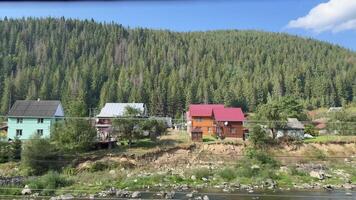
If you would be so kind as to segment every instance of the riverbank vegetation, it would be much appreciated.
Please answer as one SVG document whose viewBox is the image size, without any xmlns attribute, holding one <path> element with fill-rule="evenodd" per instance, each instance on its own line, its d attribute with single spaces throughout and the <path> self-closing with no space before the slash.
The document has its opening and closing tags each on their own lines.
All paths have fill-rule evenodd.
<svg viewBox="0 0 356 200">
<path fill-rule="evenodd" d="M 321 189 L 328 184 L 334 187 L 355 183 L 355 174 L 353 167 L 355 160 L 351 156 L 356 153 L 355 143 L 343 144 L 331 144 L 326 146 L 322 144 L 309 142 L 301 145 L 298 150 L 290 146 L 268 147 L 263 146 L 256 148 L 259 144 L 251 144 L 242 142 L 232 143 L 210 142 L 199 144 L 191 143 L 185 132 L 172 132 L 160 138 L 160 145 L 153 145 L 147 141 L 134 144 L 127 150 L 103 150 L 78 154 L 78 159 L 68 163 L 60 169 L 52 169 L 37 177 L 27 178 L 19 185 L 8 185 L 7 188 L 13 187 L 18 189 L 5 189 L 0 190 L 1 194 L 20 194 L 23 187 L 27 185 L 35 192 L 45 195 L 51 195 L 69 193 L 74 195 L 97 194 L 112 187 L 125 190 L 172 190 L 202 190 L 209 188 L 217 188 L 225 191 L 246 190 L 254 190 Z M 13 176 L 20 176 L 24 174 L 21 164 L 16 162 L 0 164 L 0 171 Z M 67 160 L 61 160 L 57 165 Z"/>
</svg>

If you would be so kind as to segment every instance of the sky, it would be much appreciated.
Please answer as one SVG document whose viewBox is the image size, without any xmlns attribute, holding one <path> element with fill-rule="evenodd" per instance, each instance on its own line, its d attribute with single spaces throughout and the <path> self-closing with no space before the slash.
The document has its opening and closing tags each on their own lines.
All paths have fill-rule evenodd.
<svg viewBox="0 0 356 200">
<path fill-rule="evenodd" d="M 356 52 L 356 0 L 213 0 L 130 0 L 121 0 L 119 1 L 67 1 L 45 2 L 0 2 L 0 18 L 6 17 L 10 18 L 33 17 L 62 17 L 80 19 L 93 19 L 99 22 L 113 22 L 121 24 L 127 27 L 140 27 L 158 29 L 166 29 L 174 31 L 197 31 L 239 29 L 240 30 L 258 30 L 272 32 L 283 32 L 298 36 L 311 38 L 339 45 L 352 50 Z"/>
</svg>

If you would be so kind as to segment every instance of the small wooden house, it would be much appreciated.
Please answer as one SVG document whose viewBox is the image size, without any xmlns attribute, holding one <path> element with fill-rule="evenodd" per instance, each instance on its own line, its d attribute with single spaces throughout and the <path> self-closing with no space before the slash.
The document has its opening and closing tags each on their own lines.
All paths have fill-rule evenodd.
<svg viewBox="0 0 356 200">
<path fill-rule="evenodd" d="M 214 117 L 216 125 L 217 130 L 217 134 L 218 136 L 223 138 L 227 137 L 242 138 L 244 133 L 243 123 L 245 120 L 245 118 L 241 108 L 216 108 L 218 109 L 214 109 Z"/>
<path fill-rule="evenodd" d="M 204 136 L 205 135 L 214 135 L 216 134 L 216 130 L 213 112 L 214 107 L 215 108 L 224 108 L 224 104 L 191 104 L 187 113 L 188 127 L 188 132 L 190 132 L 195 128 L 200 128 Z"/>
<path fill-rule="evenodd" d="M 112 119 L 120 117 L 124 117 L 126 110 L 127 107 L 130 107 L 139 110 L 140 112 L 138 117 L 142 117 L 146 116 L 147 109 L 144 103 L 106 103 L 104 107 L 102 108 L 100 113 L 96 117 L 96 124 L 95 124 L 98 135 L 99 142 L 100 141 L 110 141 L 114 139 L 111 137 L 112 127 Z"/>
<path fill-rule="evenodd" d="M 194 128 L 200 128 L 203 134 L 203 136 L 208 135 L 217 135 L 223 138 L 228 137 L 243 138 L 243 124 L 245 120 L 244 114 L 240 108 L 225 108 L 223 104 L 191 104 L 187 113 L 187 122 L 188 132 L 193 133 Z"/>
<path fill-rule="evenodd" d="M 287 118 L 287 123 L 285 127 L 277 130 L 277 138 L 281 138 L 287 136 L 296 139 L 303 139 L 304 137 L 304 131 L 305 127 L 304 126 L 298 119 L 294 118 Z"/>
</svg>

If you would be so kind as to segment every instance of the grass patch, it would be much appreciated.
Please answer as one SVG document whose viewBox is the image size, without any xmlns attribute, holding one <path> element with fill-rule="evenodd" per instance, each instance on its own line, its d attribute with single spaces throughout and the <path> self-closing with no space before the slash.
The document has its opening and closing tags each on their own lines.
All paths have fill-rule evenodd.
<svg viewBox="0 0 356 200">
<path fill-rule="evenodd" d="M 217 141 L 217 138 L 216 138 L 212 136 L 203 136 L 203 142 L 208 143 Z"/>
<path fill-rule="evenodd" d="M 356 143 L 356 136 L 352 136 L 332 135 L 321 135 L 323 136 L 319 136 L 309 139 L 305 139 L 304 142 L 307 143 L 321 143 L 325 144 L 330 143 Z"/>
</svg>

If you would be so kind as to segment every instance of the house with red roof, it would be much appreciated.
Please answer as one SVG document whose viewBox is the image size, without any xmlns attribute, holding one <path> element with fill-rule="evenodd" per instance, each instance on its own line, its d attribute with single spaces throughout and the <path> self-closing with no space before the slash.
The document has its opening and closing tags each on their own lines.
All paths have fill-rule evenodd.
<svg viewBox="0 0 356 200">
<path fill-rule="evenodd" d="M 202 131 L 203 135 L 215 135 L 216 131 L 213 113 L 213 109 L 216 108 L 224 108 L 224 104 L 191 104 L 187 113 L 188 128 L 188 132 L 191 132 L 194 128 L 198 128 Z"/>
<path fill-rule="evenodd" d="M 242 138 L 244 130 L 243 129 L 243 123 L 245 120 L 245 118 L 241 108 L 216 108 L 218 109 L 213 109 L 215 125 L 216 127 L 216 134 L 220 136 L 221 137 L 231 137 Z"/>
<path fill-rule="evenodd" d="M 204 135 L 218 135 L 222 137 L 243 137 L 243 122 L 245 119 L 244 114 L 240 108 L 227 108 L 222 104 L 191 104 L 187 113 L 188 128 L 188 132 L 191 132 L 197 128 L 199 128 Z"/>
</svg>

